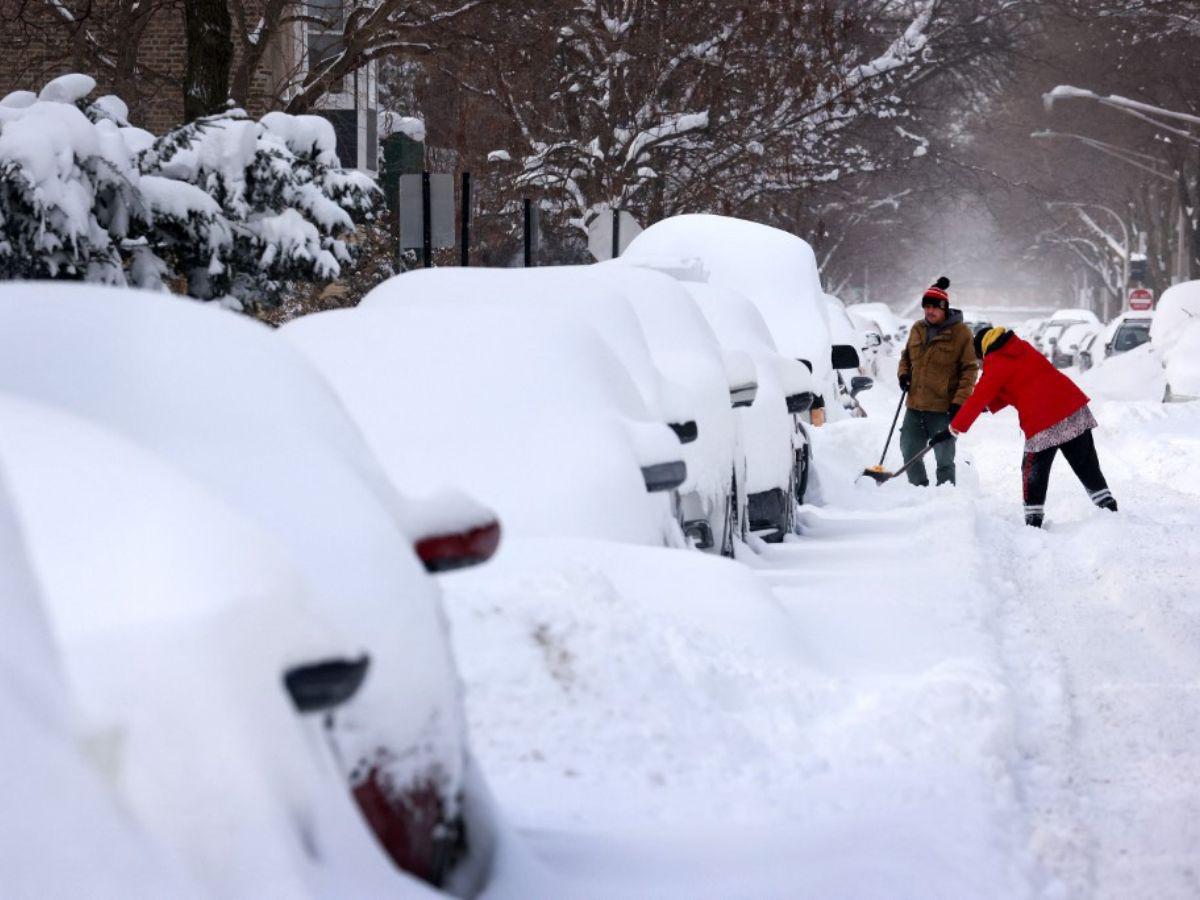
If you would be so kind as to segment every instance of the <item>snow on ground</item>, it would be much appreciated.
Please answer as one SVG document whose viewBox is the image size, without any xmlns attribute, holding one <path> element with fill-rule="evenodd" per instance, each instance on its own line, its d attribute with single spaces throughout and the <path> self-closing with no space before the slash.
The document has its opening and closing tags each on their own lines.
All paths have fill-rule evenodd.
<svg viewBox="0 0 1200 900">
<path fill-rule="evenodd" d="M 560 896 L 699 897 L 1192 897 L 1200 889 L 1200 594 L 1193 586 L 1198 554 L 1191 536 L 1199 487 L 1200 405 L 1111 400 L 1095 388 L 1099 453 L 1122 512 L 1095 511 L 1061 459 L 1049 489 L 1047 530 L 1022 525 L 1019 468 L 1022 441 L 1012 412 L 982 421 L 960 443 L 960 457 L 971 457 L 958 489 L 855 483 L 856 472 L 877 460 L 898 394 L 885 382 L 862 398 L 872 417 L 840 422 L 817 432 L 821 507 L 805 508 L 802 537 L 733 562 L 643 548 L 581 542 L 512 542 L 491 567 L 447 578 L 446 594 L 476 753 L 501 809 L 539 865 L 564 883 Z M 494 896 L 521 896 L 520 880 L 499 878 Z"/>
</svg>

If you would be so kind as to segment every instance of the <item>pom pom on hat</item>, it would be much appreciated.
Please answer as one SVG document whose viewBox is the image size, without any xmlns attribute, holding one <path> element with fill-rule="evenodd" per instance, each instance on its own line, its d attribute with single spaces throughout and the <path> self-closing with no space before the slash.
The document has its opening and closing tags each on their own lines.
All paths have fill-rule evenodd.
<svg viewBox="0 0 1200 900">
<path fill-rule="evenodd" d="M 949 310 L 949 298 L 947 291 L 950 286 L 950 279 L 945 276 L 941 276 L 937 280 L 924 294 L 922 298 L 922 306 L 937 306 L 944 310 Z"/>
</svg>

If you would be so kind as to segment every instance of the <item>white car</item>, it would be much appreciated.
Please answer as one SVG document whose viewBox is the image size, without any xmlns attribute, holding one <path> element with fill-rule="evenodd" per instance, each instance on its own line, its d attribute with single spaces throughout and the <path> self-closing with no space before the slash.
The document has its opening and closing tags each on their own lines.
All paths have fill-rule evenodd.
<svg viewBox="0 0 1200 900">
<path fill-rule="evenodd" d="M 204 894 L 182 865 L 133 823 L 77 736 L 60 651 L 53 640 L 33 568 L 27 557 L 29 541 L 16 520 L 16 503 L 7 486 L 9 480 L 0 461 L 0 624 L 5 638 L 0 644 L 0 731 L 4 736 L 4 752 L 0 757 L 0 807 L 9 812 L 0 819 L 0 865 L 6 894 L 15 897 L 116 897 L 141 895 L 198 898 Z"/>
<path fill-rule="evenodd" d="M 509 534 L 530 537 L 588 536 L 620 541 L 662 545 L 678 534 L 665 496 L 686 478 L 679 441 L 669 428 L 648 416 L 636 389 L 610 349 L 590 328 L 535 304 L 506 303 L 502 288 L 485 298 L 463 299 L 433 289 L 437 279 L 412 279 L 407 302 L 307 315 L 284 326 L 280 334 L 309 358 L 331 383 L 394 483 L 405 492 L 427 491 L 448 484 L 461 485 L 501 512 Z"/>
<path fill-rule="evenodd" d="M 1057 309 L 1044 324 L 1044 328 L 1040 328 L 1035 338 L 1035 344 L 1045 356 L 1058 364 L 1067 365 L 1064 354 L 1055 355 L 1057 345 L 1067 327 L 1077 324 L 1088 324 L 1100 329 L 1103 325 L 1091 310 L 1080 308 Z"/>
<path fill-rule="evenodd" d="M 1182 333 L 1185 326 L 1200 317 L 1200 279 L 1173 285 L 1164 292 L 1155 306 L 1150 333 L 1151 342 L 1158 350 L 1165 350 L 1176 337 Z"/>
<path fill-rule="evenodd" d="M 1185 323 L 1161 352 L 1162 363 L 1166 380 L 1163 398 L 1163 402 L 1182 402 L 1200 400 L 1200 320 Z"/>
<path fill-rule="evenodd" d="M 9 284 L 0 287 L 0 389 L 72 412 L 106 426 L 153 451 L 278 540 L 311 591 L 315 607 L 371 658 L 371 676 L 331 722 L 329 734 L 350 790 L 398 866 L 431 882 L 445 882 L 461 857 L 474 849 L 463 824 L 473 812 L 466 789 L 467 745 L 458 686 L 440 608 L 440 593 L 428 571 L 485 559 L 495 549 L 499 525 L 479 506 L 445 500 L 435 515 L 404 500 L 390 484 L 330 388 L 294 349 L 265 326 L 230 312 L 165 295 L 76 284 Z"/>
<path fill-rule="evenodd" d="M 731 491 L 735 468 L 742 469 L 730 405 L 731 390 L 741 386 L 731 383 L 720 350 L 698 311 L 668 278 L 617 264 L 610 268 L 599 266 L 563 266 L 524 270 L 448 269 L 414 271 L 388 281 L 371 291 L 361 304 L 364 309 L 428 302 L 459 302 L 492 296 L 508 307 L 524 306 L 574 319 L 599 333 L 625 367 L 645 403 L 645 414 L 672 426 L 683 445 L 677 456 L 687 464 L 688 477 L 673 496 L 679 526 L 697 545 L 730 553 L 737 529 L 736 512 L 740 505 Z"/>
<path fill-rule="evenodd" d="M 311 604 L 306 586 L 275 539 L 153 454 L 93 422 L 0 392 L 0 468 L 7 472 L 12 504 L 44 602 L 54 648 L 45 658 L 62 660 L 61 686 L 75 715 L 74 739 L 85 747 L 98 780 L 126 821 L 123 827 L 101 815 L 83 844 L 103 844 L 107 830 L 140 836 L 147 866 L 105 863 L 98 872 L 77 872 L 77 896 L 95 893 L 94 877 L 119 873 L 127 881 L 113 896 L 144 895 L 172 861 L 208 896 L 298 896 L 348 892 L 380 895 L 409 881 L 394 870 L 355 808 L 321 734 L 320 716 L 330 716 L 357 691 L 369 672 L 370 659 Z M 72 784 L 42 786 L 36 805 L 71 809 L 54 826 L 68 827 L 92 810 L 95 798 Z M 43 870 L 29 873 L 45 896 L 62 873 Z M 48 845 L 61 844 L 65 835 L 43 835 Z M 44 860 L 54 855 L 49 846 L 33 851 Z M 14 888 L 12 869 L 5 867 L 6 888 Z"/>
<path fill-rule="evenodd" d="M 653 224 L 634 239 L 621 257 L 624 262 L 660 268 L 667 261 L 691 261 L 702 273 L 701 280 L 742 293 L 758 308 L 781 354 L 802 361 L 812 369 L 819 390 L 813 408 L 826 409 L 835 417 L 841 407 L 832 400 L 838 395 L 835 368 L 857 368 L 857 352 L 853 346 L 833 345 L 826 305 L 814 254 L 807 242 L 780 229 L 724 216 L 701 214 L 670 217 Z"/>
<path fill-rule="evenodd" d="M 868 352 L 876 357 L 880 344 L 870 342 L 865 332 L 850 317 L 843 302 L 839 298 L 826 294 L 825 299 L 829 316 L 832 339 L 835 345 L 846 345 L 855 347 L 859 353 L 859 366 L 835 370 L 838 388 L 838 397 L 843 407 L 857 417 L 865 417 L 866 413 L 856 399 L 858 394 L 873 387 L 874 378 L 868 374 Z"/>
<path fill-rule="evenodd" d="M 878 324 L 884 343 L 896 347 L 896 354 L 903 350 L 909 327 L 909 323 L 904 322 L 887 304 L 880 302 L 864 302 L 848 305 L 847 311 L 867 318 Z"/>
<path fill-rule="evenodd" d="M 1103 331 L 1099 348 L 1102 352 L 1099 358 L 1106 358 L 1128 352 L 1150 341 L 1154 315 L 1154 311 L 1130 311 L 1117 316 Z"/>
<path fill-rule="evenodd" d="M 1102 332 L 1103 327 L 1089 322 L 1082 322 L 1067 326 L 1061 333 L 1054 346 L 1051 356 L 1051 360 L 1059 369 L 1079 364 L 1079 353 L 1086 342 Z"/>
<path fill-rule="evenodd" d="M 747 355 L 754 362 L 758 392 L 753 404 L 737 411 L 746 457 L 745 490 L 748 496 L 748 527 L 771 542 L 793 530 L 794 506 L 791 499 L 803 504 L 807 489 L 811 451 L 810 439 L 799 417 L 812 403 L 814 380 L 806 366 L 779 353 L 761 315 L 750 301 L 733 291 L 710 284 L 685 281 L 681 282 L 692 296 L 725 349 Z"/>
</svg>

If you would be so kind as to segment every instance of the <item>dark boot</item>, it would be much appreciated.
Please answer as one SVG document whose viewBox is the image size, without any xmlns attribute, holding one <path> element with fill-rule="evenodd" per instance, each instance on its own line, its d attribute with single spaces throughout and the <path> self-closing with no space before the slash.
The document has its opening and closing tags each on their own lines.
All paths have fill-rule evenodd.
<svg viewBox="0 0 1200 900">
<path fill-rule="evenodd" d="M 1096 505 L 1100 508 L 1112 511 L 1114 513 L 1118 511 L 1118 505 L 1114 498 L 1111 495 L 1096 502 Z"/>
<path fill-rule="evenodd" d="M 1040 513 L 1027 513 L 1025 516 L 1025 525 L 1037 528 L 1041 528 L 1044 520 L 1044 514 Z"/>
</svg>

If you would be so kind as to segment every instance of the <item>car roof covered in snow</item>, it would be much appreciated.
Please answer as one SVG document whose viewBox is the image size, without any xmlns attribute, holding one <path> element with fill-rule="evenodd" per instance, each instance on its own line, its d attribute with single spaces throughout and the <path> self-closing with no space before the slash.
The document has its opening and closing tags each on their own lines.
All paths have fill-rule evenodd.
<svg viewBox="0 0 1200 900">
<path fill-rule="evenodd" d="M 667 258 L 699 260 L 710 282 L 737 290 L 754 302 L 766 322 L 780 351 L 789 357 L 811 361 L 819 377 L 831 370 L 829 321 L 814 252 L 805 240 L 779 229 L 739 219 L 709 214 L 690 214 L 660 220 L 633 239 L 622 258 L 630 262 L 661 260 Z"/>
</svg>

